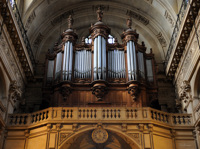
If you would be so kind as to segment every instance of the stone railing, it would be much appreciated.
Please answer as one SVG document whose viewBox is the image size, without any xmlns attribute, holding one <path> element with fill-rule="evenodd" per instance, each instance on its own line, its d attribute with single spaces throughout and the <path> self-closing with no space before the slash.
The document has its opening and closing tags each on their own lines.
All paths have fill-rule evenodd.
<svg viewBox="0 0 200 149">
<path fill-rule="evenodd" d="M 148 122 L 172 126 L 193 126 L 192 115 L 190 114 L 173 114 L 164 112 L 150 108 L 138 108 L 116 107 L 82 107 L 78 108 L 72 107 L 55 107 L 53 108 L 48 108 L 44 110 L 36 112 L 29 114 L 10 114 L 8 120 L 8 126 L 29 126 L 37 124 L 50 123 L 95 123 L 98 121 L 100 121 L 104 123 L 117 123 L 115 122 L 122 123 L 120 122 L 127 123 L 137 123 L 142 121 L 142 123 L 150 123 Z"/>
</svg>

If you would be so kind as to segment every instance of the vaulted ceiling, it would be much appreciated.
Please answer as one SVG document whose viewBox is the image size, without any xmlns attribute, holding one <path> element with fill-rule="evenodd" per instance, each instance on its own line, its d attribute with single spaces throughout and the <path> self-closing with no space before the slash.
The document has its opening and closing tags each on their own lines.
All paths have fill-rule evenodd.
<svg viewBox="0 0 200 149">
<path fill-rule="evenodd" d="M 174 26 L 176 21 L 176 15 L 180 6 L 180 0 L 120 0 L 33 0 L 25 1 L 21 0 L 20 5 L 22 12 L 22 17 L 29 39 L 31 43 L 33 52 L 35 57 L 38 62 L 43 63 L 45 59 L 45 55 L 48 49 L 53 47 L 54 43 L 58 40 L 61 34 L 67 27 L 67 19 L 70 14 L 72 14 L 74 21 L 74 28 L 79 37 L 79 43 L 83 36 L 88 36 L 89 33 L 88 30 L 91 25 L 91 23 L 95 23 L 97 21 L 96 16 L 96 10 L 98 6 L 102 7 L 104 12 L 103 21 L 105 23 L 111 28 L 111 35 L 118 38 L 118 41 L 120 41 L 120 36 L 124 29 L 126 29 L 126 20 L 130 15 L 133 20 L 133 24 L 132 28 L 136 29 L 139 34 L 139 42 L 144 41 L 147 48 L 147 52 L 151 47 L 155 53 L 156 61 L 160 63 L 163 62 Z"/>
</svg>

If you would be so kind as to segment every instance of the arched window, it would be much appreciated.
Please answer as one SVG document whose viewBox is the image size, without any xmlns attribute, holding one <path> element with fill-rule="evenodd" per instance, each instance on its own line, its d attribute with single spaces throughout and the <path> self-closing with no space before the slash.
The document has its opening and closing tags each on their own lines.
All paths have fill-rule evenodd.
<svg viewBox="0 0 200 149">
<path fill-rule="evenodd" d="M 85 39 L 85 43 L 87 44 L 91 44 L 92 40 L 90 37 L 91 37 L 91 35 L 86 38 Z"/>
<path fill-rule="evenodd" d="M 110 44 L 114 44 L 114 37 L 111 35 L 109 35 L 108 38 L 108 43 Z M 91 37 L 91 35 L 86 38 L 85 39 L 85 43 L 87 44 L 91 44 L 92 40 L 90 37 Z"/>
<path fill-rule="evenodd" d="M 110 44 L 114 44 L 114 37 L 111 35 L 109 35 L 108 38 L 108 43 Z"/>
</svg>

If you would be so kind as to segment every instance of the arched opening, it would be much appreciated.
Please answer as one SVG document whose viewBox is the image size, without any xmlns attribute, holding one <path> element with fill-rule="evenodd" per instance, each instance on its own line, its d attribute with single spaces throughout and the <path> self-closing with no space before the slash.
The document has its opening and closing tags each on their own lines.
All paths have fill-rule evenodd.
<svg viewBox="0 0 200 149">
<path fill-rule="evenodd" d="M 6 95 L 6 88 L 5 79 L 3 74 L 1 70 L 0 71 L 0 100 L 1 102 L 5 107 L 6 103 L 5 99 Z"/>
<path fill-rule="evenodd" d="M 94 130 L 93 128 L 92 130 L 88 130 L 80 133 L 64 141 L 66 142 L 58 149 L 64 149 L 68 148 L 69 149 L 102 149 L 139 149 L 138 145 L 129 138 L 117 132 L 112 131 L 110 130 L 106 130 L 108 134 L 108 139 L 103 143 L 95 143 L 94 138 L 93 140 L 92 134 Z"/>
<path fill-rule="evenodd" d="M 194 87 L 194 96 L 195 98 L 200 100 L 200 67 L 198 71 L 194 82 L 195 82 Z"/>
</svg>

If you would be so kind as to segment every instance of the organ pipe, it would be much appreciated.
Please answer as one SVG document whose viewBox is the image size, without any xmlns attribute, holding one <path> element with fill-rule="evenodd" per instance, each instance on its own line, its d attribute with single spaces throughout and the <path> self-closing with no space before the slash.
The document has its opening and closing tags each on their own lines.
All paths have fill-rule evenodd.
<svg viewBox="0 0 200 149">
<path fill-rule="evenodd" d="M 76 51 L 75 56 L 75 62 L 74 75 L 75 73 L 74 77 L 77 78 L 84 79 L 91 78 L 91 53 L 90 51 L 82 50 L 80 51 Z"/>
<path fill-rule="evenodd" d="M 94 80 L 105 80 L 106 78 L 106 42 L 104 38 L 105 37 L 99 36 L 94 39 L 94 66 L 93 70 L 94 68 Z"/>
</svg>

